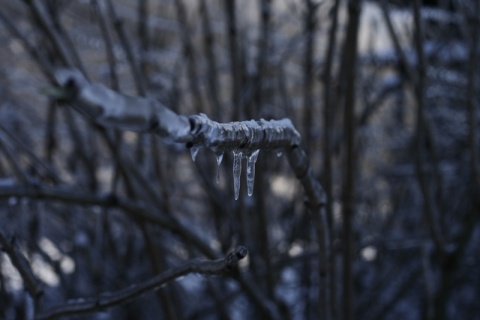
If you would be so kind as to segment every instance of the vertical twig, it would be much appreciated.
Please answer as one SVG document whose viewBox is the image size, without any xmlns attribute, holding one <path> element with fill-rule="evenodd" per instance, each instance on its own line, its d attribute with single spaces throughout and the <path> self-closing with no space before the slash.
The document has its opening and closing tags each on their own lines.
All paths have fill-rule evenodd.
<svg viewBox="0 0 480 320">
<path fill-rule="evenodd" d="M 112 89 L 117 91 L 120 89 L 117 71 L 116 61 L 113 46 L 111 34 L 105 15 L 105 2 L 101 0 L 101 3 L 98 3 L 98 0 L 93 0 L 92 3 L 95 7 L 97 13 L 98 21 L 103 40 L 104 40 L 107 59 L 109 67 L 110 82 Z"/>
<path fill-rule="evenodd" d="M 87 145 L 79 129 L 74 117 L 72 109 L 66 108 L 62 111 L 64 111 L 65 121 L 67 125 L 67 129 L 70 136 L 75 145 L 75 156 L 73 161 L 77 161 L 77 157 L 84 164 L 88 178 L 87 184 L 89 188 L 93 191 L 97 189 L 98 183 L 96 173 L 97 166 L 96 165 L 96 161 L 92 148 L 91 149 L 92 144 Z"/>
<path fill-rule="evenodd" d="M 308 151 L 312 152 L 312 140 L 313 106 L 313 97 L 312 95 L 315 83 L 314 82 L 314 54 L 316 31 L 316 16 L 318 4 L 314 4 L 312 0 L 305 0 L 306 11 L 304 19 L 304 36 L 305 38 L 304 65 L 303 106 L 303 114 L 304 140 Z"/>
<path fill-rule="evenodd" d="M 10 19 L 9 15 L 3 12 L 3 6 L 0 6 L 0 19 L 11 34 L 21 42 L 23 46 L 30 56 L 37 64 L 47 79 L 48 79 L 53 83 L 55 82 L 53 69 L 51 65 L 44 55 L 42 55 L 40 50 L 31 45 L 27 38 L 27 36 L 20 31 L 15 23 Z"/>
<path fill-rule="evenodd" d="M 58 176 L 53 167 L 45 163 L 38 157 L 35 154 L 30 148 L 29 146 L 24 144 L 17 136 L 6 127 L 0 123 L 0 138 L 2 137 L 1 130 L 5 133 L 12 142 L 16 144 L 18 148 L 30 158 L 35 169 L 38 173 L 44 176 L 54 182 L 58 182 L 59 180 Z M 18 155 L 16 158 L 19 159 Z"/>
<path fill-rule="evenodd" d="M 337 301 L 336 279 L 335 256 L 335 252 L 333 246 L 335 233 L 334 232 L 333 205 L 332 207 L 333 197 L 332 177 L 333 173 L 331 158 L 332 143 L 331 139 L 333 120 L 333 113 L 334 101 L 336 97 L 332 96 L 333 92 L 332 73 L 333 61 L 336 44 L 337 31 L 338 25 L 338 15 L 340 0 L 333 0 L 334 2 L 331 11 L 331 16 L 332 22 L 329 30 L 327 51 L 326 56 L 325 69 L 322 74 L 322 78 L 324 86 L 324 112 L 323 133 L 324 131 L 323 144 L 324 166 L 323 171 L 325 191 L 327 198 L 326 207 L 326 211 L 330 233 L 330 255 L 328 259 L 329 266 L 328 271 L 330 274 L 330 295 L 332 310 L 332 318 L 337 320 L 337 310 L 338 306 Z"/>
<path fill-rule="evenodd" d="M 86 72 L 76 51 L 72 46 L 71 42 L 67 42 L 60 29 L 58 29 L 59 25 L 55 26 L 54 22 L 55 18 L 45 8 L 43 3 L 36 0 L 27 0 L 28 3 L 35 17 L 38 26 L 40 26 L 48 37 L 62 61 L 66 66 L 79 68 L 86 77 Z"/>
<path fill-rule="evenodd" d="M 408 80 L 412 81 L 414 85 L 417 81 L 417 75 L 408 61 L 404 52 L 401 46 L 400 41 L 394 29 L 393 24 L 390 17 L 389 10 L 387 4 L 387 0 L 381 0 L 380 3 L 381 8 L 383 17 L 387 27 L 390 37 L 393 42 L 395 49 L 397 55 L 400 61 L 400 65 L 405 69 L 407 74 Z"/>
<path fill-rule="evenodd" d="M 472 176 L 474 181 L 474 189 L 473 196 L 477 198 L 476 202 L 478 203 L 478 197 L 480 193 L 480 176 L 478 152 L 477 122 L 477 112 L 478 100 L 477 81 L 476 76 L 478 65 L 478 53 L 479 35 L 478 35 L 480 20 L 479 16 L 480 12 L 480 6 L 479 1 L 473 1 L 474 4 L 473 13 L 469 15 L 471 23 L 469 45 L 468 71 L 467 76 L 468 80 L 467 89 L 467 119 L 469 119 L 469 145 L 470 151 Z"/>
<path fill-rule="evenodd" d="M 288 160 L 291 168 L 297 178 L 302 184 L 308 200 L 307 206 L 311 214 L 315 229 L 319 248 L 319 266 L 318 270 L 319 276 L 319 285 L 318 283 L 319 292 L 318 296 L 319 302 L 319 313 L 322 319 L 330 319 L 330 309 L 328 301 L 328 297 L 329 289 L 328 285 L 327 260 L 330 256 L 329 249 L 330 232 L 324 207 L 325 205 L 325 193 L 318 181 L 314 177 L 313 172 L 310 166 L 308 158 L 304 150 L 298 147 L 287 150 Z"/>
<path fill-rule="evenodd" d="M 181 28 L 181 37 L 183 49 L 183 53 L 185 58 L 188 62 L 187 68 L 189 85 L 190 90 L 192 93 L 192 102 L 193 110 L 198 113 L 202 112 L 205 110 L 203 102 L 203 99 L 198 81 L 198 73 L 195 56 L 194 48 L 193 44 L 191 40 L 192 33 L 191 29 L 188 24 L 187 16 L 185 7 L 184 0 L 176 0 L 175 5 L 177 17 Z"/>
<path fill-rule="evenodd" d="M 432 267 L 430 264 L 430 253 L 428 249 L 428 243 L 424 243 L 421 249 L 420 255 L 421 253 L 422 270 L 423 278 L 425 283 L 426 299 L 426 319 L 433 319 L 434 311 L 434 291 L 435 293 L 434 279 Z"/>
<path fill-rule="evenodd" d="M 53 162 L 53 154 L 57 147 L 56 129 L 57 125 L 56 116 L 58 108 L 56 102 L 50 101 L 48 108 L 46 124 L 45 129 L 45 145 L 44 147 L 47 160 L 51 165 Z"/>
<path fill-rule="evenodd" d="M 343 186 L 343 293 L 343 301 L 344 319 L 349 320 L 353 319 L 354 304 L 353 271 L 353 218 L 355 211 L 355 167 L 356 163 L 355 140 L 355 128 L 356 122 L 355 118 L 356 82 L 357 44 L 361 5 L 361 1 L 351 0 L 348 4 L 348 21 L 347 32 L 344 46 L 345 86 L 344 130 L 345 146 L 345 158 L 344 162 L 345 170 Z"/>
<path fill-rule="evenodd" d="M 226 17 L 226 21 L 228 33 L 228 42 L 231 73 L 232 83 L 232 90 L 231 88 L 232 96 L 232 101 L 234 113 L 233 112 L 235 119 L 240 119 L 240 92 L 241 88 L 240 81 L 240 65 L 238 43 L 238 34 L 236 19 L 236 0 L 224 0 L 225 4 Z"/>
<path fill-rule="evenodd" d="M 148 51 L 150 42 L 149 31 L 148 24 L 149 26 L 149 16 L 148 12 L 149 8 L 149 0 L 138 0 L 138 26 L 137 30 L 138 30 L 137 34 L 139 39 L 140 45 L 140 69 L 145 76 L 147 76 L 148 69 L 147 56 Z"/>
<path fill-rule="evenodd" d="M 8 144 L 7 146 L 7 141 L 5 138 L 4 134 L 0 132 L 0 151 L 4 156 L 8 162 L 13 172 L 20 181 L 26 184 L 30 183 L 31 179 L 29 175 L 22 169 L 17 158 L 13 153 Z"/>
<path fill-rule="evenodd" d="M 114 6 L 111 0 L 106 0 L 107 10 L 108 14 L 112 21 L 121 44 L 124 50 L 133 75 L 137 92 L 141 96 L 146 96 L 146 89 L 143 76 L 139 67 L 137 59 L 134 53 L 133 46 L 128 36 L 123 23 L 122 19 L 118 17 Z"/>
<path fill-rule="evenodd" d="M 417 80 L 415 84 L 415 92 L 417 103 L 416 136 L 415 143 L 415 159 L 417 175 L 424 200 L 425 213 L 431 236 L 437 248 L 443 256 L 445 252 L 445 244 L 442 235 L 438 219 L 435 214 L 434 207 L 431 197 L 427 181 L 424 158 L 424 146 L 426 141 L 426 137 L 424 128 L 425 122 L 425 78 L 426 64 L 423 43 L 423 31 L 420 13 L 420 0 L 414 0 L 414 20 L 415 26 L 414 41 L 418 60 L 417 73 Z"/>
<path fill-rule="evenodd" d="M 137 221 L 137 225 L 138 224 L 143 236 L 145 243 L 146 248 L 149 254 L 149 257 L 151 261 L 154 274 L 160 274 L 164 270 L 168 269 L 163 256 L 165 252 L 164 248 L 156 246 L 154 240 L 147 224 L 143 221 Z M 181 310 L 180 305 L 177 301 L 181 301 L 172 289 L 173 292 L 169 292 L 166 290 L 158 290 L 156 294 L 160 305 L 162 305 L 165 312 L 165 316 L 169 319 L 179 319 L 177 310 Z"/>
<path fill-rule="evenodd" d="M 202 18 L 205 56 L 207 61 L 207 81 L 210 98 L 211 102 L 213 105 L 213 116 L 217 121 L 221 121 L 221 106 L 219 96 L 219 91 L 217 65 L 216 61 L 214 43 L 214 37 L 210 20 L 209 12 L 206 0 L 200 0 L 200 13 Z"/>
<path fill-rule="evenodd" d="M 253 80 L 254 99 L 255 109 L 251 103 L 247 103 L 247 117 L 252 117 L 257 115 L 262 108 L 264 103 L 265 87 L 264 82 L 268 80 L 266 76 L 267 66 L 268 61 L 267 59 L 270 41 L 271 7 L 271 0 L 259 0 L 260 10 L 259 41 L 259 45 L 257 61 L 257 68 L 255 76 Z"/>
<path fill-rule="evenodd" d="M 257 69 L 253 81 L 254 99 L 253 103 L 246 103 L 246 117 L 256 117 L 262 109 L 265 102 L 266 95 L 264 82 L 269 80 L 266 73 L 267 71 L 268 56 L 271 32 L 270 33 L 271 15 L 271 0 L 259 0 L 260 9 L 259 42 L 259 46 L 257 60 Z M 264 175 L 266 168 L 265 162 L 261 158 L 257 165 L 256 184 L 257 196 L 255 209 L 259 212 L 256 216 L 258 227 L 256 234 L 257 240 L 261 244 L 258 251 L 262 258 L 265 266 L 268 270 L 272 270 L 272 264 L 269 249 L 270 245 L 269 236 L 268 209 L 266 211 L 264 187 Z M 265 281 L 267 296 L 275 302 L 275 283 L 272 271 L 271 272 L 266 275 Z"/>
</svg>

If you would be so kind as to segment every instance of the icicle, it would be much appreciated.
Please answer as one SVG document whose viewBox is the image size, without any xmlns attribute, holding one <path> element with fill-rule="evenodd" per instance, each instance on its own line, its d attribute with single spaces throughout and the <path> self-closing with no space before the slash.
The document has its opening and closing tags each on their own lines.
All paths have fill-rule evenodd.
<svg viewBox="0 0 480 320">
<path fill-rule="evenodd" d="M 192 157 L 193 162 L 195 162 L 196 157 L 200 148 L 201 147 L 193 146 L 190 149 L 191 159 Z"/>
<path fill-rule="evenodd" d="M 283 150 L 277 150 L 277 157 L 279 157 L 279 158 L 283 156 Z"/>
<path fill-rule="evenodd" d="M 233 168 L 234 186 L 235 200 L 238 200 L 239 196 L 240 186 L 241 166 L 242 166 L 241 162 L 242 162 L 243 153 L 240 151 L 234 150 L 233 153 L 234 157 Z"/>
<path fill-rule="evenodd" d="M 247 190 L 248 196 L 252 196 L 253 194 L 254 185 L 255 171 L 255 164 L 257 160 L 258 156 L 260 150 L 255 150 L 251 155 L 247 156 L 247 175 L 246 173 L 247 181 Z"/>
<path fill-rule="evenodd" d="M 223 152 L 216 155 L 217 169 L 216 182 L 218 185 L 220 178 L 220 166 L 223 159 Z"/>
</svg>

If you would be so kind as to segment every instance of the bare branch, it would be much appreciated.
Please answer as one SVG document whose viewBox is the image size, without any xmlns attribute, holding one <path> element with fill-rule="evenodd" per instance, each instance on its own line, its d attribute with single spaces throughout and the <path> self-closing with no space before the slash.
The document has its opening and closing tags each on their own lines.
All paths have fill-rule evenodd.
<svg viewBox="0 0 480 320">
<path fill-rule="evenodd" d="M 31 163 L 36 167 L 37 172 L 38 172 L 55 182 L 60 181 L 54 168 L 48 164 L 44 163 L 30 148 L 21 141 L 17 135 L 10 131 L 7 127 L 0 123 L 0 137 L 2 137 L 2 132 L 6 134 L 11 141 L 15 143 L 17 147 L 31 159 Z"/>
<path fill-rule="evenodd" d="M 413 8 L 415 29 L 414 39 L 415 43 L 415 47 L 418 59 L 417 71 L 417 78 L 415 84 L 415 91 L 417 102 L 417 111 L 415 141 L 415 161 L 417 176 L 422 194 L 424 199 L 425 214 L 431 236 L 436 246 L 443 256 L 446 250 L 446 242 L 443 235 L 441 226 L 439 222 L 440 217 L 436 209 L 435 203 L 431 196 L 431 193 L 425 171 L 425 158 L 424 145 L 426 141 L 432 143 L 431 148 L 435 150 L 435 145 L 432 140 L 433 136 L 429 133 L 427 137 L 427 131 L 430 131 L 425 109 L 426 109 L 426 86 L 425 82 L 426 78 L 425 71 L 427 67 L 427 63 L 425 55 L 423 42 L 424 34 L 423 27 L 420 15 L 420 0 L 415 0 Z"/>
<path fill-rule="evenodd" d="M 245 121 L 222 124 L 211 120 L 204 114 L 189 117 L 178 115 L 155 99 L 127 96 L 114 91 L 100 85 L 89 83 L 78 70 L 62 69 L 56 73 L 57 82 L 66 90 L 64 98 L 74 102 L 76 108 L 90 116 L 98 123 L 103 125 L 141 132 L 151 132 L 174 141 L 187 143 L 191 146 L 200 146 L 224 150 L 242 149 L 251 151 L 262 148 L 279 149 L 300 145 L 300 136 L 289 119 L 275 120 Z"/>
<path fill-rule="evenodd" d="M 354 305 L 353 306 L 354 292 L 353 265 L 354 265 L 353 242 L 353 221 L 355 214 L 356 198 L 355 191 L 356 167 L 356 144 L 355 127 L 356 123 L 355 108 L 356 74 L 358 42 L 358 36 L 360 19 L 361 1 L 350 1 L 348 5 L 348 22 L 344 47 L 344 58 L 343 65 L 345 69 L 344 77 L 345 85 L 344 118 L 345 151 L 344 162 L 344 174 L 342 195 L 343 203 L 343 267 L 343 297 L 344 319 L 353 319 Z"/>
<path fill-rule="evenodd" d="M 83 71 L 85 70 L 79 57 L 78 54 L 74 48 L 70 46 L 65 36 L 63 36 L 61 30 L 58 29 L 59 25 L 55 26 L 54 21 L 55 20 L 47 10 L 43 1 L 33 0 L 28 0 L 27 2 L 31 9 L 34 16 L 37 20 L 38 24 L 45 33 L 58 53 L 63 63 L 70 67 L 76 67 Z"/>
<path fill-rule="evenodd" d="M 211 261 L 205 261 L 193 260 L 180 267 L 166 271 L 143 282 L 115 292 L 104 294 L 97 298 L 83 299 L 79 299 L 68 302 L 64 305 L 56 307 L 38 316 L 37 319 L 53 319 L 62 316 L 100 311 L 112 306 L 118 305 L 122 303 L 133 299 L 145 293 L 157 290 L 163 285 L 179 277 L 192 273 L 207 275 L 219 275 L 234 268 L 240 260 L 244 258 L 248 253 L 247 249 L 242 246 L 238 246 L 234 251 L 230 253 L 224 258 Z"/>
</svg>

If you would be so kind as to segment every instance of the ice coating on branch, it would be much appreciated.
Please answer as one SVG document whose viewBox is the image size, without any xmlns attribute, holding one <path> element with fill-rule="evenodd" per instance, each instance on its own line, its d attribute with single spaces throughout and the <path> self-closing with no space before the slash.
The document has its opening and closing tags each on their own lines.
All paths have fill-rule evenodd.
<svg viewBox="0 0 480 320">
<path fill-rule="evenodd" d="M 238 200 L 239 196 L 240 188 L 240 180 L 242 165 L 243 152 L 238 150 L 233 150 L 234 161 L 233 164 L 233 170 L 234 186 L 235 200 Z"/>
<path fill-rule="evenodd" d="M 216 155 L 217 169 L 216 182 L 218 185 L 220 178 L 220 166 L 223 159 L 224 153 L 223 155 L 223 151 L 222 153 L 217 153 Z"/>
<path fill-rule="evenodd" d="M 290 119 L 272 120 L 259 119 L 258 121 L 252 120 L 224 123 L 219 123 L 209 119 L 204 113 L 198 115 L 190 116 L 191 128 L 191 141 L 196 145 L 200 145 L 214 150 L 220 149 L 227 151 L 237 149 L 246 152 L 252 152 L 260 148 L 265 149 L 282 149 L 301 144 L 301 139 L 300 135 L 295 129 Z"/>
<path fill-rule="evenodd" d="M 255 164 L 257 160 L 258 156 L 260 150 L 258 149 L 252 153 L 248 156 L 247 157 L 247 171 L 246 175 L 247 181 L 247 190 L 248 196 L 252 196 L 253 194 L 254 185 L 255 173 Z"/>
<path fill-rule="evenodd" d="M 93 118 L 97 124 L 116 128 L 124 130 L 130 130 L 138 132 L 154 132 L 165 138 L 180 142 L 188 142 L 191 126 L 188 118 L 177 114 L 165 106 L 156 99 L 130 96 L 118 93 L 101 85 L 90 83 L 79 70 L 72 69 L 57 69 L 55 72 L 55 77 L 59 85 L 69 93 L 74 87 L 75 95 L 67 99 L 72 99 L 73 106 L 83 113 Z"/>
<path fill-rule="evenodd" d="M 201 147 L 193 146 L 190 149 L 191 159 L 192 157 L 193 162 L 195 162 L 196 157 L 200 148 Z"/>
<path fill-rule="evenodd" d="M 219 123 L 210 119 L 204 114 L 194 115 L 189 117 L 190 127 L 190 134 L 188 138 L 188 142 L 196 146 L 200 146 L 208 148 L 216 154 L 218 163 L 221 161 L 220 154 L 226 152 L 233 152 L 234 160 L 233 167 L 235 199 L 238 200 L 240 191 L 240 182 L 242 159 L 247 157 L 247 180 L 248 194 L 252 196 L 254 185 L 255 165 L 258 155 L 258 150 L 262 149 L 287 150 L 299 145 L 301 141 L 300 135 L 295 129 L 292 123 L 289 119 L 274 120 L 267 120 L 263 119 L 231 122 L 227 123 Z M 219 181 L 219 173 L 217 167 L 217 184 Z"/>
</svg>

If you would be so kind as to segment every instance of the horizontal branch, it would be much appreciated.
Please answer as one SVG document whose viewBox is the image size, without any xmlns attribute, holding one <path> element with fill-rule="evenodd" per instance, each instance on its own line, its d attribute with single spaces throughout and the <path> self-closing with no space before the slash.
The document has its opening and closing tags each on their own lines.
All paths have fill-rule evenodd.
<svg viewBox="0 0 480 320">
<path fill-rule="evenodd" d="M 53 319 L 61 316 L 76 315 L 105 310 L 105 308 L 111 307 L 133 299 L 145 293 L 157 290 L 163 285 L 179 277 L 192 273 L 207 275 L 218 275 L 234 268 L 240 260 L 247 256 L 248 251 L 245 247 L 239 246 L 224 258 L 211 261 L 205 261 L 193 260 L 180 267 L 166 271 L 143 282 L 115 292 L 104 294 L 97 298 L 71 300 L 64 305 L 56 307 L 38 316 L 37 319 Z"/>
<path fill-rule="evenodd" d="M 142 202 L 117 196 L 113 194 L 88 194 L 64 187 L 55 187 L 38 184 L 34 186 L 21 185 L 0 186 L 0 199 L 14 197 L 53 201 L 57 201 L 65 203 L 87 206 L 96 206 L 118 208 L 124 210 L 133 217 L 159 225 L 166 228 L 174 228 L 173 224 L 165 218 L 166 214 L 160 215 L 151 214 L 149 208 Z"/>
<path fill-rule="evenodd" d="M 158 208 L 151 208 L 142 202 L 110 194 L 87 194 L 65 187 L 57 187 L 38 184 L 34 186 L 16 185 L 0 186 L 0 200 L 12 197 L 35 199 L 47 201 L 55 201 L 79 205 L 88 206 L 94 205 L 98 206 L 116 208 L 120 209 L 133 218 L 138 219 L 154 224 L 178 234 L 186 241 L 190 243 L 206 256 L 214 260 L 218 255 L 211 247 L 191 230 L 173 217 L 170 220 L 165 213 L 159 214 L 153 213 L 150 211 L 158 212 Z M 237 280 L 242 286 L 247 287 L 250 296 L 263 310 L 267 310 L 268 313 L 275 314 L 267 300 L 263 298 L 258 290 L 244 279 L 239 272 L 232 277 Z M 271 318 L 280 318 L 273 315 Z"/>
<path fill-rule="evenodd" d="M 0 199 L 14 197 L 23 197 L 31 199 L 39 199 L 49 201 L 56 201 L 79 205 L 108 207 L 121 209 L 132 218 L 137 219 L 154 224 L 178 234 L 186 240 L 194 244 L 203 253 L 209 257 L 216 257 L 217 255 L 208 244 L 203 241 L 191 230 L 173 217 L 161 212 L 158 208 L 151 207 L 140 201 L 118 196 L 114 194 L 88 194 L 64 187 L 56 187 L 37 184 L 35 186 L 21 185 L 0 186 Z"/>
<path fill-rule="evenodd" d="M 272 149 L 288 148 L 300 144 L 300 136 L 289 119 L 276 120 L 242 121 L 226 123 L 219 123 L 211 120 L 203 114 L 188 117 L 176 114 L 157 100 L 152 98 L 134 97 L 125 95 L 96 84 L 91 84 L 79 71 L 72 69 L 61 69 L 56 72 L 56 78 L 62 89 L 57 92 L 51 91 L 51 94 L 68 102 L 72 102 L 79 111 L 88 115 L 101 125 L 140 132 L 151 132 L 173 141 L 186 143 L 190 146 L 207 147 L 217 151 L 228 151 L 236 149 L 254 150 L 267 148 Z"/>
</svg>

